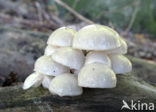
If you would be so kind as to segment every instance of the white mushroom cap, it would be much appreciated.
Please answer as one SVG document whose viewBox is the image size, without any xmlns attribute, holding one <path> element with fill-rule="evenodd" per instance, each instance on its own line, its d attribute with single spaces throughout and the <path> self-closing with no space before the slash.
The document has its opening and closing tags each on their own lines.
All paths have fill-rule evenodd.
<svg viewBox="0 0 156 112">
<path fill-rule="evenodd" d="M 74 96 L 81 95 L 82 93 L 82 88 L 78 86 L 78 84 L 77 77 L 72 74 L 68 73 L 64 73 L 66 74 L 62 74 L 60 75 L 55 77 L 51 82 L 49 87 L 49 91 L 53 94 L 56 94 L 60 96 Z"/>
<path fill-rule="evenodd" d="M 106 54 L 107 53 L 105 53 L 101 51 L 102 52 L 98 51 L 93 51 L 91 52 L 90 52 L 87 54 L 85 64 L 90 64 L 95 62 L 104 64 L 109 67 L 111 67 L 111 62 L 109 58 Z"/>
<path fill-rule="evenodd" d="M 84 27 L 78 31 L 75 35 L 74 39 L 73 40 L 73 48 L 81 49 L 86 50 L 107 50 L 119 47 L 121 45 L 120 42 L 118 33 L 116 32 L 112 29 L 105 26 L 94 24 L 93 25 L 89 25 L 85 27 Z"/>
<path fill-rule="evenodd" d="M 84 66 L 81 70 L 78 75 L 78 82 L 79 86 L 93 88 L 112 88 L 116 86 L 116 83 L 117 81 L 115 73 L 108 67 L 106 65 L 99 63 L 91 63 L 93 64 L 88 64 Z"/>
<path fill-rule="evenodd" d="M 126 57 L 122 55 L 112 54 L 113 55 L 109 55 L 110 59 L 111 59 L 112 67 L 113 71 L 117 74 L 126 73 L 131 71 L 132 69 L 132 65 L 128 58 L 126 58 Z"/>
<path fill-rule="evenodd" d="M 42 82 L 42 86 L 45 88 L 49 88 L 49 87 L 51 80 L 55 77 L 51 76 L 44 75 L 43 81 Z"/>
<path fill-rule="evenodd" d="M 46 56 L 52 55 L 58 48 L 59 50 L 59 47 L 55 47 L 50 45 L 48 45 L 45 49 L 44 55 L 48 55 Z"/>
<path fill-rule="evenodd" d="M 34 71 L 48 75 L 52 76 L 56 76 L 62 73 L 70 72 L 69 68 L 62 65 L 52 60 L 51 56 L 40 56 L 42 57 L 38 58 L 36 62 L 35 61 Z"/>
<path fill-rule="evenodd" d="M 106 54 L 126 54 L 127 52 L 128 47 L 127 44 L 123 38 L 120 38 L 121 46 L 120 47 L 109 50 L 105 51 Z"/>
<path fill-rule="evenodd" d="M 53 32 L 50 36 L 47 42 L 48 45 L 58 46 L 63 47 L 67 47 L 72 46 L 72 42 L 75 34 L 75 31 L 73 29 L 65 27 L 62 27 L 58 29 Z"/>
<path fill-rule="evenodd" d="M 67 48 L 61 48 L 56 51 L 52 56 L 52 59 L 58 63 L 59 63 L 70 68 L 75 69 L 79 69 L 83 66 L 85 58 L 85 57 L 82 51 L 80 50 L 73 49 L 69 47 L 65 47 Z"/>
<path fill-rule="evenodd" d="M 35 72 L 31 74 L 25 79 L 23 86 L 24 91 L 25 90 L 30 88 L 31 87 L 37 87 L 41 85 L 43 79 L 43 75 L 39 73 Z"/>
</svg>

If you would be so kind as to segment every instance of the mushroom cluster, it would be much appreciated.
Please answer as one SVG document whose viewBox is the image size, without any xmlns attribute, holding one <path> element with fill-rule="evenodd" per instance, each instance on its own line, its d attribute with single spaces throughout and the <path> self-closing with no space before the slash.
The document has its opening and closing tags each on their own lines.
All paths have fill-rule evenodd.
<svg viewBox="0 0 156 112">
<path fill-rule="evenodd" d="M 130 61 L 123 54 L 127 54 L 127 45 L 123 38 L 115 31 L 109 27 L 102 25 L 95 24 L 89 25 L 84 27 L 77 32 L 72 29 L 65 27 L 60 28 L 53 32 L 50 36 L 47 42 L 47 47 L 46 47 L 44 55 L 38 58 L 34 66 L 34 73 L 28 76 L 24 82 L 23 89 L 28 89 L 31 87 L 37 87 L 41 85 L 45 88 L 49 89 L 50 93 L 62 96 L 72 96 L 81 95 L 83 91 L 82 87 L 93 88 L 111 88 L 116 87 L 117 80 L 116 78 L 116 74 L 121 74 L 126 73 L 131 71 L 132 65 Z"/>
</svg>

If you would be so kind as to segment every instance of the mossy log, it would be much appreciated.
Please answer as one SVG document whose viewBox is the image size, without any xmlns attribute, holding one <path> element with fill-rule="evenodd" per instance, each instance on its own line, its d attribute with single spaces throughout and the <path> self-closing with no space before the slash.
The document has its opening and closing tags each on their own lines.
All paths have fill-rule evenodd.
<svg viewBox="0 0 156 112">
<path fill-rule="evenodd" d="M 131 100 L 149 103 L 156 103 L 156 64 L 129 56 L 127 57 L 132 61 L 133 69 L 131 73 L 117 75 L 117 87 L 110 89 L 94 89 L 84 88 L 84 92 L 81 96 L 71 97 L 62 97 L 51 95 L 48 90 L 41 88 L 43 87 L 33 88 L 26 91 L 22 90 L 22 84 L 16 86 L 8 87 L 0 87 L 0 112 L 115 112 L 120 111 L 123 104 L 121 100 L 125 100 L 130 105 Z M 0 31 L 1 35 L 0 36 L 0 62 L 1 60 L 0 69 L 0 75 L 6 74 L 12 70 L 17 73 L 21 76 L 25 75 L 25 76 L 32 72 L 33 64 L 34 60 L 38 57 L 43 54 L 43 49 L 46 45 L 45 40 L 46 42 L 48 36 L 47 34 L 27 32 L 15 30 L 7 30 L 1 27 Z M 3 44 L 7 41 L 9 45 Z M 125 109 L 121 111 L 129 111 Z M 4 62 L 7 60 L 7 63 Z M 156 111 L 156 105 L 155 108 Z"/>
</svg>

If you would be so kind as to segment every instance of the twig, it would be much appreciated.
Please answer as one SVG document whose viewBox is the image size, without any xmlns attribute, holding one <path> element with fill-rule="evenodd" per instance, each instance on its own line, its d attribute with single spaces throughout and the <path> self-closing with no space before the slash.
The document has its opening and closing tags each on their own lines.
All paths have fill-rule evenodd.
<svg viewBox="0 0 156 112">
<path fill-rule="evenodd" d="M 79 1 L 80 0 L 74 0 L 74 4 L 73 2 L 72 7 L 74 10 L 76 6 Z"/>
<path fill-rule="evenodd" d="M 136 17 L 138 10 L 137 6 L 136 8 L 135 8 L 129 23 L 127 29 L 126 27 L 125 33 L 129 32 L 132 27 Z"/>
<path fill-rule="evenodd" d="M 44 24 L 41 22 L 34 20 L 28 20 L 16 17 L 12 17 L 8 15 L 1 13 L 0 14 L 0 18 L 2 18 L 2 20 L 8 21 L 12 21 L 12 23 L 19 23 L 24 25 L 28 25 L 32 27 L 36 27 L 41 28 L 43 27 L 54 30 L 58 28 L 59 26 L 54 23 L 51 22 L 49 25 L 45 24 Z"/>
<path fill-rule="evenodd" d="M 124 32 L 125 34 L 129 32 L 133 25 L 134 21 L 135 21 L 138 10 L 138 8 L 139 2 L 136 2 L 135 4 L 135 8 L 129 23 L 128 26 Z"/>
<path fill-rule="evenodd" d="M 48 6 L 48 2 L 46 0 L 43 2 L 45 6 L 43 10 L 42 9 L 43 14 L 46 19 L 51 21 L 52 20 L 53 21 L 60 26 L 64 26 L 64 22 L 53 13 L 50 12 L 52 11 L 50 11 Z"/>
<path fill-rule="evenodd" d="M 103 11 L 98 14 L 95 18 L 96 19 L 97 19 L 103 15 L 109 13 L 113 13 L 114 14 L 119 13 L 123 10 L 127 10 L 129 8 L 133 6 L 136 6 L 137 3 L 135 2 L 130 3 L 132 4 L 128 4 L 123 7 L 120 7 L 119 9 L 107 11 Z"/>
<path fill-rule="evenodd" d="M 37 9 L 38 16 L 40 21 L 43 22 L 42 11 L 41 7 L 39 2 L 35 2 L 35 5 Z"/>
<path fill-rule="evenodd" d="M 94 24 L 94 22 L 86 18 L 74 10 L 66 4 L 60 0 L 54 0 L 56 3 L 64 8 L 77 17 L 81 20 L 88 23 L 89 24 Z"/>
</svg>

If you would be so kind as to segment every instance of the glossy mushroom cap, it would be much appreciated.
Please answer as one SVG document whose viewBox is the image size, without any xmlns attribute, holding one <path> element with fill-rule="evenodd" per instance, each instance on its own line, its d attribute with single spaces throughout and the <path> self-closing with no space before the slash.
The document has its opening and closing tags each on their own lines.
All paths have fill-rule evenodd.
<svg viewBox="0 0 156 112">
<path fill-rule="evenodd" d="M 38 58 L 36 62 L 35 61 L 34 71 L 48 75 L 52 76 L 56 76 L 62 73 L 66 73 L 70 72 L 69 68 L 62 65 L 52 60 L 51 56 L 40 56 L 42 57 Z"/>
<path fill-rule="evenodd" d="M 50 36 L 47 42 L 48 45 L 58 46 L 61 47 L 68 47 L 72 46 L 72 42 L 75 34 L 75 31 L 73 29 L 65 27 L 62 27 L 58 29 L 53 32 Z"/>
<path fill-rule="evenodd" d="M 100 63 L 104 64 L 109 67 L 111 67 L 111 62 L 109 58 L 104 52 L 97 51 L 94 51 L 90 52 L 87 54 L 85 64 L 89 64 L 93 63 L 97 62 L 95 63 Z"/>
<path fill-rule="evenodd" d="M 58 48 L 59 50 L 59 47 L 55 47 L 50 45 L 48 45 L 45 49 L 44 55 L 48 55 L 46 56 L 52 55 Z"/>
<path fill-rule="evenodd" d="M 109 50 L 105 51 L 103 51 L 107 54 L 126 54 L 127 52 L 128 47 L 127 44 L 123 38 L 120 38 L 121 46 L 114 49 Z"/>
<path fill-rule="evenodd" d="M 78 69 L 78 70 L 82 67 L 84 63 L 85 57 L 82 51 L 80 50 L 73 49 L 69 47 L 65 47 L 67 48 L 61 48 L 56 51 L 52 56 L 52 59 L 58 63 L 59 63 L 70 68 L 74 69 Z"/>
<path fill-rule="evenodd" d="M 113 55 L 109 55 L 110 59 L 111 59 L 112 67 L 113 71 L 117 74 L 120 74 L 130 72 L 132 69 L 132 65 L 128 58 L 122 55 L 112 54 Z"/>
<path fill-rule="evenodd" d="M 116 86 L 116 83 L 117 81 L 115 73 L 108 67 L 106 65 L 99 63 L 91 63 L 93 64 L 88 64 L 83 67 L 80 71 L 78 75 L 78 82 L 79 86 L 91 88 L 112 88 Z"/>
<path fill-rule="evenodd" d="M 62 74 L 60 75 L 55 77 L 51 82 L 49 87 L 49 91 L 53 94 L 56 94 L 60 96 L 74 96 L 81 95 L 82 93 L 82 88 L 78 86 L 78 84 L 77 77 L 72 74 L 68 73 L 64 73 L 66 74 Z"/>
<path fill-rule="evenodd" d="M 31 87 L 37 87 L 41 85 L 43 79 L 43 75 L 39 73 L 35 72 L 31 74 L 25 79 L 23 86 L 24 91 L 25 90 L 30 88 Z"/>
<path fill-rule="evenodd" d="M 94 25 L 89 25 L 85 27 L 84 27 L 78 31 L 75 35 L 74 39 L 73 40 L 73 48 L 85 50 L 107 50 L 116 48 L 120 46 L 121 45 L 120 42 L 118 33 L 116 32 L 112 29 L 108 28 L 108 27 L 96 24 L 92 24 Z"/>
</svg>

